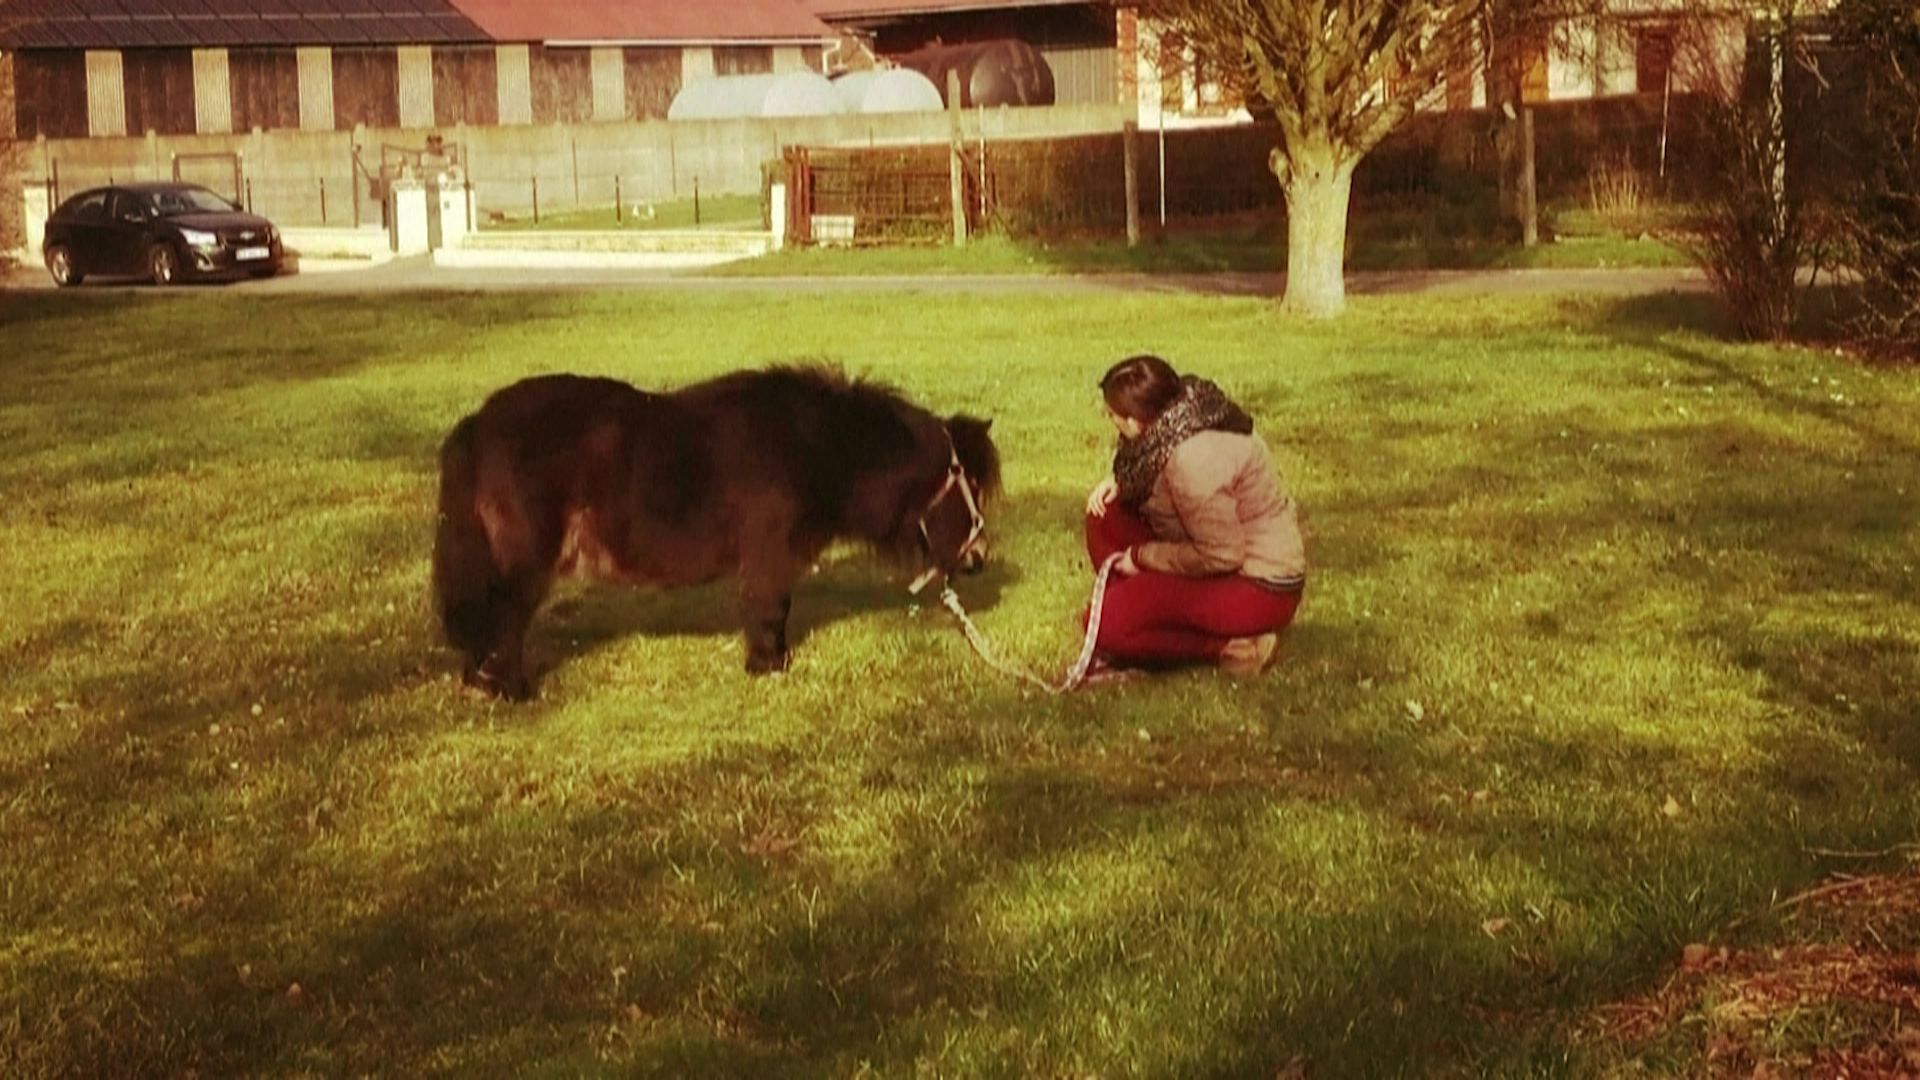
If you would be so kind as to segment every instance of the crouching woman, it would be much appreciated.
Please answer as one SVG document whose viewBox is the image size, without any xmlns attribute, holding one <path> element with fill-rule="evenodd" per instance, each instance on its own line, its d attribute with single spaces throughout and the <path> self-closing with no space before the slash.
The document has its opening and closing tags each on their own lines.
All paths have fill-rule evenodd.
<svg viewBox="0 0 1920 1080">
<path fill-rule="evenodd" d="M 1304 593 L 1306 562 L 1297 509 L 1249 415 L 1208 380 L 1182 376 L 1158 356 L 1140 355 L 1116 363 L 1099 382 L 1109 416 L 1120 437 L 1111 474 L 1087 498 L 1086 537 L 1089 554 L 1096 568 L 1118 554 L 1105 598 L 1095 648 L 1097 658 L 1114 667 L 1155 667 L 1212 663 L 1233 676 L 1253 677 L 1267 669 L 1277 655 L 1280 634 L 1293 620 Z"/>
</svg>

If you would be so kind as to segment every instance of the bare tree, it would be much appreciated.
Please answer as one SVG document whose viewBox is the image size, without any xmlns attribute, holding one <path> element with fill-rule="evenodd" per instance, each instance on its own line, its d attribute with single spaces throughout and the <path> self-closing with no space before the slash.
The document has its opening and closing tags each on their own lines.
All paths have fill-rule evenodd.
<svg viewBox="0 0 1920 1080">
<path fill-rule="evenodd" d="M 1286 308 L 1309 316 L 1335 316 L 1345 305 L 1343 270 L 1347 221 L 1354 172 L 1360 161 L 1413 112 L 1418 102 L 1440 84 L 1450 70 L 1471 69 L 1479 56 L 1489 14 L 1520 0 L 1147 0 L 1146 11 L 1177 28 L 1198 54 L 1213 57 L 1238 79 L 1258 111 L 1270 113 L 1280 128 L 1281 144 L 1271 152 L 1270 165 L 1285 194 L 1290 219 Z"/>
<path fill-rule="evenodd" d="M 1851 93 L 1839 96 L 1850 116 L 1831 126 L 1843 130 L 1841 159 L 1850 165 L 1834 188 L 1835 214 L 1847 251 L 1847 259 L 1859 282 L 1864 310 L 1853 328 L 1866 341 L 1920 360 L 1920 9 L 1907 0 L 1845 0 L 1834 19 L 1835 45 L 1830 60 L 1850 78 Z"/>
<path fill-rule="evenodd" d="M 24 244 L 21 198 L 21 190 L 25 153 L 16 133 L 15 68 L 14 55 L 7 45 L 7 32 L 15 22 L 14 11 L 19 7 L 18 0 L 0 0 L 0 259 Z"/>
</svg>

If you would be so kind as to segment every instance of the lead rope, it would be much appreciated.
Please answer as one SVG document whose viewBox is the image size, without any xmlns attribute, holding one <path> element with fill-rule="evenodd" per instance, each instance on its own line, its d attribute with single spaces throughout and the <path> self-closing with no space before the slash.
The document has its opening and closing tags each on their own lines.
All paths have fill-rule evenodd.
<svg viewBox="0 0 1920 1080">
<path fill-rule="evenodd" d="M 1101 622 L 1105 596 L 1112 570 L 1124 553 L 1117 553 L 1105 559 L 1097 573 L 1093 588 L 1086 631 L 1079 654 L 1057 685 L 1025 669 L 1002 660 L 994 654 L 983 634 L 967 613 L 950 584 L 945 586 L 941 595 L 942 604 L 956 616 L 968 641 L 983 660 L 995 670 L 1026 682 L 1051 695 L 1063 695 L 1087 683 Z"/>
</svg>

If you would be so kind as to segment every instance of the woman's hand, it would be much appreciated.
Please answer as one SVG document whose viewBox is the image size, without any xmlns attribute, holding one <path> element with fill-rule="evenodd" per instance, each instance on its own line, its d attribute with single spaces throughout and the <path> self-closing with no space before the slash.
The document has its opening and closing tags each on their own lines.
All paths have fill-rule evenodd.
<svg viewBox="0 0 1920 1080">
<path fill-rule="evenodd" d="M 1131 577 L 1140 573 L 1140 569 L 1135 559 L 1134 552 L 1131 547 L 1123 552 L 1120 557 L 1114 564 L 1112 573 L 1119 577 Z"/>
<path fill-rule="evenodd" d="M 1105 478 L 1094 487 L 1089 495 L 1086 506 L 1088 515 L 1101 518 L 1117 498 L 1117 482 L 1110 476 Z"/>
</svg>

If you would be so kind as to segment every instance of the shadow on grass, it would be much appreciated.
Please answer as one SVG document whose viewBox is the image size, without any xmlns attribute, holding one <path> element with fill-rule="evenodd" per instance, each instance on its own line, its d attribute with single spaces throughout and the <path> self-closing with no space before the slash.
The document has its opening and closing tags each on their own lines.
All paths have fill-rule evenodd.
<svg viewBox="0 0 1920 1080">
<path fill-rule="evenodd" d="M 705 585 L 679 589 L 633 589 L 601 584 L 568 584 L 536 619 L 530 647 L 539 676 L 628 638 L 737 637 L 744 633 L 738 602 L 738 580 L 729 576 Z M 939 605 L 937 582 L 918 598 L 907 591 L 907 584 L 920 568 L 892 568 L 879 556 L 854 545 L 837 545 L 825 555 L 818 566 L 795 583 L 788 627 L 789 647 L 798 652 L 815 632 L 834 623 L 884 611 Z M 1006 590 L 1021 581 L 1023 569 L 1001 548 L 980 573 L 954 578 L 953 586 L 971 612 L 988 612 L 997 606 Z M 1023 512 L 1036 499 L 1000 497 L 986 508 L 991 538 L 996 520 Z"/>
<path fill-rule="evenodd" d="M 1604 307 L 1598 326 L 1616 339 L 1659 354 L 1695 371 L 1703 380 L 1739 385 L 1770 407 L 1791 414 L 1818 418 L 1864 438 L 1890 445 L 1906 455 L 1920 455 L 1920 442 L 1912 438 L 1912 428 L 1895 431 L 1860 422 L 1857 411 L 1827 395 L 1808 395 L 1797 386 L 1789 393 L 1783 381 L 1762 379 L 1755 371 L 1688 341 L 1689 336 L 1707 336 L 1735 340 L 1734 327 L 1711 295 L 1667 293 L 1621 299 Z"/>
</svg>

